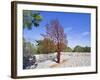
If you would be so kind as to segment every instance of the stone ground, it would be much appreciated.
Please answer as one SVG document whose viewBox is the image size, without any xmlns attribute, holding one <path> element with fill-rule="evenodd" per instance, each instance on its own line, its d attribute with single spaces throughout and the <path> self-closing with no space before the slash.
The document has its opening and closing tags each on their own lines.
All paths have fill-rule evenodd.
<svg viewBox="0 0 100 80">
<path fill-rule="evenodd" d="M 34 69 L 32 68 L 36 69 L 39 68 L 37 69 L 44 68 L 54 68 L 67 67 L 76 67 L 89 66 L 91 65 L 91 53 L 71 53 L 73 52 L 69 53 L 66 53 L 62 52 L 61 55 L 62 53 L 61 58 L 61 63 L 57 63 L 53 60 L 52 59 L 50 60 L 51 59 L 46 59 L 46 55 L 45 58 L 44 56 L 45 60 L 37 63 L 38 64 L 36 68 L 34 68 L 34 65 L 29 68 L 30 69 Z M 40 57 L 40 56 L 39 55 L 39 57 Z M 43 56 L 42 57 L 43 59 Z"/>
</svg>

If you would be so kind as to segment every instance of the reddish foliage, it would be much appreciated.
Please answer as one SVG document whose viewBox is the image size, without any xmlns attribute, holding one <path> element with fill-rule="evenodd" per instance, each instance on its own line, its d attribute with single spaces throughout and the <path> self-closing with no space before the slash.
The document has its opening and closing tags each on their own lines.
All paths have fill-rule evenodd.
<svg viewBox="0 0 100 80">
<path fill-rule="evenodd" d="M 52 40 L 55 44 L 56 45 L 55 48 L 57 52 L 57 62 L 60 63 L 60 52 L 64 50 L 65 49 L 67 45 L 66 34 L 64 33 L 64 29 L 63 28 L 60 24 L 58 20 L 56 19 L 57 20 L 52 20 L 49 25 L 48 23 L 46 26 L 46 36 L 44 36 Z"/>
</svg>

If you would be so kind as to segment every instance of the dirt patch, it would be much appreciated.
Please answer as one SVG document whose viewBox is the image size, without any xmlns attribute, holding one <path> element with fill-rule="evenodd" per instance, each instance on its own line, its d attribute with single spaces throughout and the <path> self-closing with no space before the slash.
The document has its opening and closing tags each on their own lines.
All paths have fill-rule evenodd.
<svg viewBox="0 0 100 80">
<path fill-rule="evenodd" d="M 56 67 L 60 67 L 61 65 L 66 63 L 68 60 L 64 60 L 59 63 L 54 64 L 49 67 L 53 68 Z"/>
</svg>

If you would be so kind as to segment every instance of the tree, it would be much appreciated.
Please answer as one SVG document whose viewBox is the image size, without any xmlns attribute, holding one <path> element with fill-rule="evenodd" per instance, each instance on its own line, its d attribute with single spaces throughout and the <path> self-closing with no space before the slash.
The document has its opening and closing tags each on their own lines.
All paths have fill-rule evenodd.
<svg viewBox="0 0 100 80">
<path fill-rule="evenodd" d="M 74 48 L 73 52 L 90 52 L 91 50 L 91 48 L 89 47 L 83 47 L 78 45 Z"/>
<path fill-rule="evenodd" d="M 64 31 L 63 27 L 62 27 L 57 19 L 56 20 L 52 20 L 49 25 L 48 23 L 46 26 L 46 36 L 55 43 L 56 47 L 55 45 L 55 48 L 57 52 L 57 62 L 60 63 L 60 57 L 61 51 L 62 51 L 66 48 L 67 44 L 66 35 L 64 32 Z"/>
<path fill-rule="evenodd" d="M 43 54 L 53 53 L 55 50 L 54 46 L 55 48 L 55 46 L 53 42 L 54 41 L 49 40 L 51 39 L 45 38 L 43 40 L 37 41 L 38 45 L 37 44 L 38 48 L 38 53 L 43 53 L 41 54 L 45 53 Z"/>
<path fill-rule="evenodd" d="M 23 28 L 26 28 L 31 29 L 32 27 L 33 24 L 35 27 L 38 27 L 40 22 L 42 21 L 42 17 L 39 12 L 34 11 L 30 10 L 23 10 Z"/>
<path fill-rule="evenodd" d="M 78 45 L 74 48 L 73 52 L 83 52 L 84 51 L 83 47 L 82 47 Z"/>
<path fill-rule="evenodd" d="M 23 52 L 24 54 L 22 55 L 27 56 L 31 55 L 36 54 L 37 50 L 36 48 L 32 43 L 28 42 L 24 39 L 23 40 Z"/>
<path fill-rule="evenodd" d="M 84 46 L 84 52 L 91 52 L 91 48 L 86 46 L 85 48 Z"/>
<path fill-rule="evenodd" d="M 72 52 L 73 50 L 69 47 L 65 47 L 67 48 L 63 51 L 68 52 Z"/>
</svg>

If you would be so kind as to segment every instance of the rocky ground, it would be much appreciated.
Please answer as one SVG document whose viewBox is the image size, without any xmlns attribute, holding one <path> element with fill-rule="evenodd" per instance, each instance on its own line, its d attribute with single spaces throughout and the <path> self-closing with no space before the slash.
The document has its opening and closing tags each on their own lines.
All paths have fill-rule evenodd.
<svg viewBox="0 0 100 80">
<path fill-rule="evenodd" d="M 43 68 L 53 68 L 68 67 L 75 67 L 90 66 L 91 64 L 91 53 L 77 53 L 69 52 L 71 53 L 66 52 L 68 53 L 62 52 L 61 55 L 61 62 L 60 63 L 56 63 L 55 58 L 56 60 L 56 53 L 47 55 L 42 54 L 40 55 L 36 55 L 37 59 L 37 64 L 34 68 L 34 65 L 33 65 L 29 67 L 28 68 L 28 69 Z"/>
</svg>

